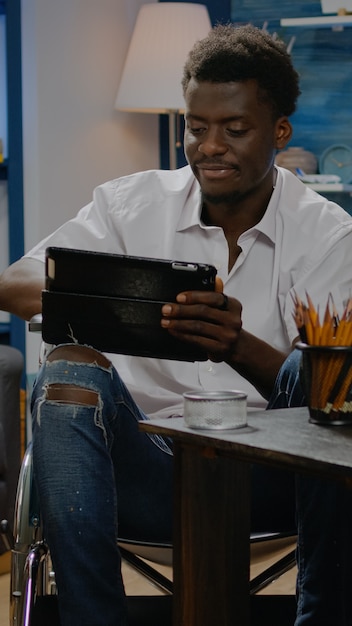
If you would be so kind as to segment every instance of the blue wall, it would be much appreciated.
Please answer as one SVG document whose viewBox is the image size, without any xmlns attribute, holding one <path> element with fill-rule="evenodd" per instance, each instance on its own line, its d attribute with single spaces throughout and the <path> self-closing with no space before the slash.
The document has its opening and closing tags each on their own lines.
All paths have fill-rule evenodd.
<svg viewBox="0 0 352 626">
<path fill-rule="evenodd" d="M 334 143 L 345 143 L 352 146 L 352 27 L 337 32 L 329 28 L 318 29 L 313 27 L 280 27 L 280 18 L 322 16 L 320 1 L 306 2 L 295 0 L 252 0 L 232 0 L 231 19 L 236 23 L 250 22 L 261 28 L 266 21 L 269 32 L 276 32 L 287 44 L 294 35 L 295 41 L 292 51 L 293 64 L 299 73 L 302 94 L 299 99 L 297 112 L 292 116 L 294 134 L 290 145 L 302 146 L 311 151 L 318 157 L 326 147 Z M 352 199 L 346 194 L 332 194 L 331 197 L 351 212 L 352 208 Z"/>
<path fill-rule="evenodd" d="M 287 44 L 293 34 L 296 38 L 292 52 L 293 63 L 299 73 L 302 93 L 300 97 L 298 110 L 292 118 L 295 130 L 292 144 L 301 145 L 318 155 L 329 145 L 335 142 L 352 143 L 352 28 L 346 28 L 342 31 L 336 32 L 330 28 L 316 29 L 311 27 L 297 28 L 281 28 L 279 18 L 316 16 L 322 15 L 320 2 L 305 3 L 292 0 L 271 0 L 263 2 L 259 0 L 232 0 L 232 21 L 237 22 L 251 22 L 258 26 L 262 26 L 264 21 L 268 21 L 268 31 L 277 33 Z"/>
</svg>

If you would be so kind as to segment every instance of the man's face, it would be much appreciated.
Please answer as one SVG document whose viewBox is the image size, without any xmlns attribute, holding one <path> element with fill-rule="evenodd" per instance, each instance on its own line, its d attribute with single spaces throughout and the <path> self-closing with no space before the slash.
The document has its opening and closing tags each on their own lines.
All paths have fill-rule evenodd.
<svg viewBox="0 0 352 626">
<path fill-rule="evenodd" d="M 259 99 L 258 88 L 256 81 L 220 83 L 198 82 L 193 79 L 189 83 L 185 96 L 186 105 L 185 118 L 185 155 L 201 187 L 204 200 L 216 204 L 223 202 L 231 202 L 266 183 L 270 176 L 272 184 L 272 169 L 276 148 L 283 148 L 288 139 L 283 143 L 278 142 L 278 136 L 291 128 L 287 118 L 275 123 L 269 103 Z"/>
</svg>

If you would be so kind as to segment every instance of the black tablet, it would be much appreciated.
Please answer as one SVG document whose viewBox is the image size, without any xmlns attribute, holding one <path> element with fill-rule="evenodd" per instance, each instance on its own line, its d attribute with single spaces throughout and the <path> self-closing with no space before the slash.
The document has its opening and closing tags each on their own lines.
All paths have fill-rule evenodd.
<svg viewBox="0 0 352 626">
<path fill-rule="evenodd" d="M 72 342 L 84 343 L 106 352 L 191 361 L 207 360 L 206 354 L 198 348 L 176 339 L 160 326 L 162 304 L 166 302 L 173 302 L 180 291 L 195 290 L 215 290 L 216 268 L 211 265 L 185 261 L 158 259 L 54 247 L 49 247 L 46 252 L 46 288 L 42 293 L 43 309 L 42 332 L 44 341 L 54 344 Z"/>
</svg>

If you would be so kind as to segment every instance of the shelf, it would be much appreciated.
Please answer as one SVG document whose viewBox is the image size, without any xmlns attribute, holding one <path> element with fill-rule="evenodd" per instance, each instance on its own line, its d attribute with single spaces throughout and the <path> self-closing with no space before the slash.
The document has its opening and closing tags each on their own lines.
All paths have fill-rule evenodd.
<svg viewBox="0 0 352 626">
<path fill-rule="evenodd" d="M 352 15 L 329 15 L 327 16 L 308 17 L 300 18 L 284 18 L 280 20 L 281 26 L 294 27 L 311 26 L 317 28 L 327 28 L 348 27 L 352 27 Z"/>
<path fill-rule="evenodd" d="M 348 193 L 352 194 L 352 184 L 346 184 L 338 183 L 334 184 L 310 183 L 304 183 L 309 187 L 314 190 L 321 193 Z"/>
</svg>

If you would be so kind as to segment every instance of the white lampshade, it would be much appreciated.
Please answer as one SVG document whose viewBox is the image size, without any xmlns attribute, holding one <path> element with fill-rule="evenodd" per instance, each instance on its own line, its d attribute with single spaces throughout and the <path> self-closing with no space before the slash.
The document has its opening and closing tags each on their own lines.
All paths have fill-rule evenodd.
<svg viewBox="0 0 352 626">
<path fill-rule="evenodd" d="M 134 112 L 161 113 L 178 112 L 184 109 L 184 103 L 181 85 L 183 68 L 187 55 L 196 41 L 205 37 L 211 29 L 211 25 L 207 9 L 204 5 L 189 3 L 157 2 L 155 3 L 142 5 L 139 12 L 127 55 L 115 104 L 115 108 Z"/>
</svg>

